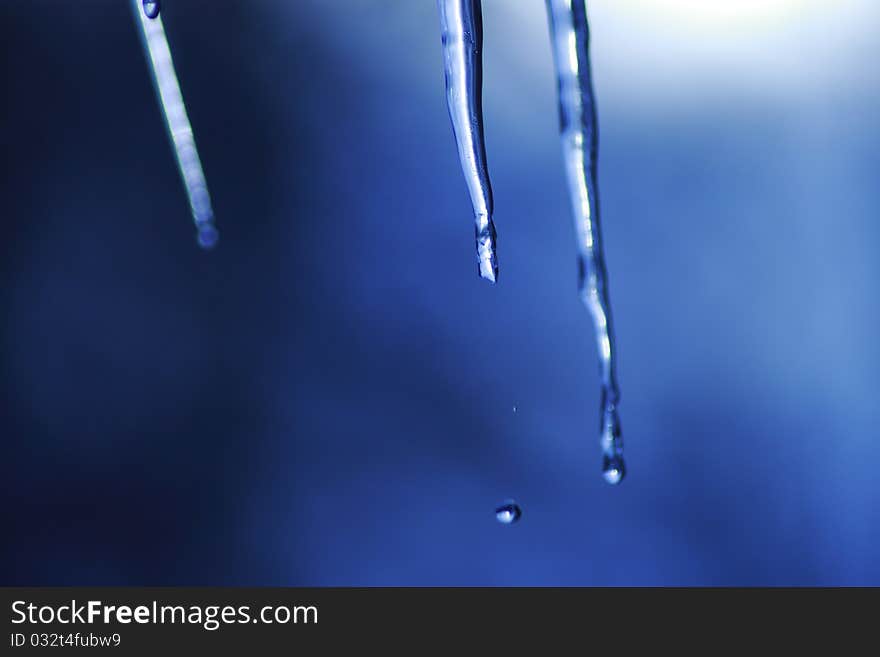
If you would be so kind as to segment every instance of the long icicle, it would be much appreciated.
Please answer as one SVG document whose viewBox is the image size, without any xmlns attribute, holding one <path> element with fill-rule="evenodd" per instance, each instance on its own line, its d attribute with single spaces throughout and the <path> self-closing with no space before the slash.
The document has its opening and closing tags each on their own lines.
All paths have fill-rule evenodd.
<svg viewBox="0 0 880 657">
<path fill-rule="evenodd" d="M 618 410 L 620 394 L 616 378 L 616 353 L 600 229 L 597 175 L 598 131 L 589 57 L 589 32 L 585 0 L 546 0 L 558 83 L 560 126 L 564 162 L 577 235 L 579 258 L 579 293 L 593 320 L 598 349 L 602 390 L 600 414 L 600 440 L 603 453 L 603 476 L 608 483 L 617 484 L 625 477 L 625 466 L 622 454 L 623 448 Z"/>
<path fill-rule="evenodd" d="M 479 276 L 493 283 L 497 281 L 496 233 L 493 221 L 493 199 L 485 152 L 482 109 L 482 13 L 480 0 L 438 0 L 440 15 L 448 109 L 456 140 L 461 165 L 469 191 L 474 213 Z"/>
<path fill-rule="evenodd" d="M 142 38 L 169 133 L 175 152 L 178 165 L 188 197 L 192 214 L 197 230 L 198 243 L 202 248 L 209 249 L 214 247 L 218 238 L 213 212 L 205 178 L 177 78 L 159 10 L 159 2 L 155 0 L 131 0 L 141 31 Z"/>
</svg>

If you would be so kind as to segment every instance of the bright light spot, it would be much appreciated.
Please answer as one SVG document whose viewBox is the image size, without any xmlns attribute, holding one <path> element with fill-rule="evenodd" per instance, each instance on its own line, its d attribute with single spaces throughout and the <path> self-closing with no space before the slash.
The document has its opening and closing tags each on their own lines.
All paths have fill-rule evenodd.
<svg viewBox="0 0 880 657">
<path fill-rule="evenodd" d="M 649 18 L 674 20 L 682 28 L 688 27 L 698 30 L 715 27 L 759 27 L 779 24 L 779 22 L 798 18 L 805 10 L 819 6 L 817 0 L 619 0 L 620 8 L 638 12 Z"/>
<path fill-rule="evenodd" d="M 573 31 L 569 36 L 568 47 L 569 66 L 574 75 L 578 75 L 578 71 L 577 44 L 576 35 Z"/>
</svg>

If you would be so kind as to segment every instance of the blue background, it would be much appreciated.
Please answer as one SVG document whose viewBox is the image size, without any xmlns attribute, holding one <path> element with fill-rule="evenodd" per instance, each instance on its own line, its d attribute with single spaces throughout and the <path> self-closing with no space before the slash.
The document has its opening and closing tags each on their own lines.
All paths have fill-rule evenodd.
<svg viewBox="0 0 880 657">
<path fill-rule="evenodd" d="M 728 12 L 646 0 L 592 2 L 593 58 L 601 124 L 600 175 L 605 239 L 620 356 L 621 410 L 630 476 L 618 489 L 605 485 L 599 473 L 597 364 L 589 318 L 576 295 L 575 247 L 558 140 L 554 79 L 543 4 L 537 0 L 484 1 L 486 142 L 496 198 L 501 278 L 495 289 L 476 278 L 471 213 L 446 113 L 437 12 L 433 1 L 164 2 L 163 16 L 217 213 L 222 241 L 212 254 L 196 248 L 186 202 L 127 2 L 3 0 L 0 5 L 3 72 L 0 273 L 0 383 L 2 584 L 485 585 L 880 584 L 880 434 L 880 220 L 880 70 L 880 7 L 868 0 L 747 2 Z M 513 527 L 497 524 L 492 510 L 508 496 L 522 503 L 524 518 Z"/>
</svg>

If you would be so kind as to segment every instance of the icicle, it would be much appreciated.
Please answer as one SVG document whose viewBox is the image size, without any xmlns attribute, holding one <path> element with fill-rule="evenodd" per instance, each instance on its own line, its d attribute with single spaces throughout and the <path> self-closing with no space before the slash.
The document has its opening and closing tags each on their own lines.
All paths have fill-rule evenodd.
<svg viewBox="0 0 880 657">
<path fill-rule="evenodd" d="M 202 248 L 209 249 L 214 247 L 218 238 L 213 212 L 205 178 L 194 140 L 192 128 L 187 115 L 160 14 L 160 6 L 158 0 L 132 0 L 134 11 L 141 29 L 143 41 L 170 136 L 174 147 L 179 168 L 188 197 L 197 232 L 198 242 Z"/>
<path fill-rule="evenodd" d="M 474 213 L 479 276 L 493 283 L 497 281 L 496 233 L 493 221 L 493 200 L 486 160 L 483 129 L 482 106 L 482 14 L 480 0 L 437 0 L 440 12 L 448 110 L 456 139 L 461 166 L 468 186 Z"/>
<path fill-rule="evenodd" d="M 560 126 L 564 160 L 577 234 L 579 257 L 579 290 L 581 298 L 592 316 L 599 355 L 602 396 L 600 415 L 600 428 L 604 478 L 611 484 L 619 483 L 625 475 L 625 466 L 622 454 L 623 445 L 617 408 L 620 396 L 615 371 L 616 354 L 600 228 L 597 171 L 598 132 L 589 58 L 589 30 L 584 0 L 547 0 L 547 5 L 558 83 Z"/>
</svg>

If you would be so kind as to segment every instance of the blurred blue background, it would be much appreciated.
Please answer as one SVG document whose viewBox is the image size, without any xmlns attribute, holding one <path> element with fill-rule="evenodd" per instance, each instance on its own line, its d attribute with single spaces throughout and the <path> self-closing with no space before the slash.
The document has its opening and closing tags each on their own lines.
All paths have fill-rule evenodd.
<svg viewBox="0 0 880 657">
<path fill-rule="evenodd" d="M 495 289 L 476 278 L 470 208 L 445 107 L 437 11 L 433 0 L 165 1 L 163 16 L 217 213 L 222 239 L 215 253 L 200 252 L 127 1 L 2 0 L 0 9 L 3 72 L 0 273 L 0 403 L 3 584 L 522 585 L 880 584 L 880 434 L 880 221 L 880 69 L 880 5 L 871 1 L 598 0 L 588 3 L 601 126 L 600 171 L 605 239 L 620 356 L 621 410 L 630 476 L 616 489 L 599 476 L 597 359 L 588 316 L 576 294 L 575 245 L 557 135 L 555 85 L 543 3 L 539 0 L 484 0 L 486 142 L 496 198 L 501 280 Z M 524 516 L 514 527 L 497 524 L 492 510 L 508 496 L 520 501 Z"/>
</svg>

